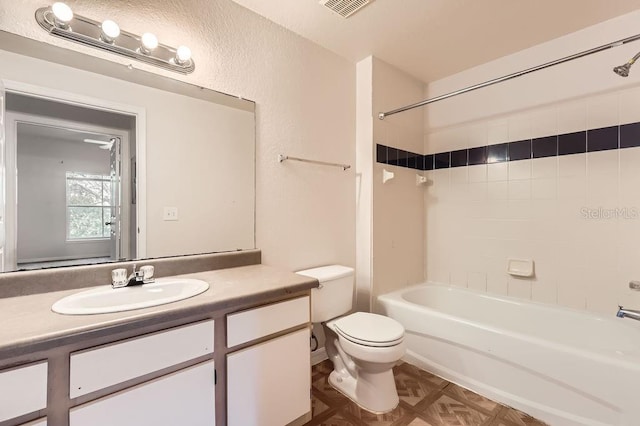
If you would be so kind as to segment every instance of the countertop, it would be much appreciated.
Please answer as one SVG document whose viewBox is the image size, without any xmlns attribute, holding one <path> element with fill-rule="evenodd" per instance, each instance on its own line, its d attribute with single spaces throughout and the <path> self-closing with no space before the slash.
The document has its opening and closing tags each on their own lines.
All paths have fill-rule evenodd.
<svg viewBox="0 0 640 426">
<path fill-rule="evenodd" d="M 114 332 L 114 328 L 160 320 L 168 320 L 202 312 L 210 312 L 242 305 L 258 303 L 269 298 L 282 297 L 317 287 L 319 283 L 314 279 L 295 274 L 285 270 L 264 265 L 251 265 L 247 266 L 180 275 L 175 277 L 196 278 L 209 282 L 210 287 L 206 292 L 185 300 L 147 308 L 115 313 L 90 315 L 61 315 L 51 311 L 52 304 L 63 297 L 82 291 L 78 289 L 52 292 L 0 299 L 0 360 L 6 356 L 13 355 L 28 347 L 30 351 L 48 349 L 53 346 L 68 343 L 88 334 L 93 335 L 101 331 L 105 334 Z"/>
</svg>

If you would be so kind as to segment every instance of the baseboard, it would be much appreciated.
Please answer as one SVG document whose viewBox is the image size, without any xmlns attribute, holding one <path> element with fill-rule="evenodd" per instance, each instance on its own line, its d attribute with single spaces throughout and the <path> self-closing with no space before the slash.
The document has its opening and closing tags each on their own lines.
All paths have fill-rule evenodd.
<svg viewBox="0 0 640 426">
<path fill-rule="evenodd" d="M 323 361 L 328 359 L 328 358 L 325 347 L 322 347 L 317 350 L 311 353 L 311 364 L 314 365 L 321 363 Z"/>
</svg>

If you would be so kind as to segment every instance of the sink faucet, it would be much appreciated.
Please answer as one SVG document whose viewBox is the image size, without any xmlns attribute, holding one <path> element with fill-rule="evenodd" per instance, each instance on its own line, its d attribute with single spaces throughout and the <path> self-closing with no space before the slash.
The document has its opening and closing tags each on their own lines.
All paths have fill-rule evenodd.
<svg viewBox="0 0 640 426">
<path fill-rule="evenodd" d="M 619 305 L 619 309 L 616 315 L 617 317 L 622 318 L 628 317 L 629 318 L 640 321 L 640 310 L 636 310 L 626 309 Z"/>
<path fill-rule="evenodd" d="M 133 264 L 133 268 L 132 273 L 128 276 L 128 280 L 126 286 L 129 286 L 142 285 L 144 280 L 144 273 L 141 267 L 137 272 L 136 269 L 136 264 Z"/>
<path fill-rule="evenodd" d="M 153 277 L 154 269 L 152 265 L 143 266 L 137 271 L 134 263 L 132 272 L 127 278 L 126 269 L 117 269 L 112 271 L 112 288 L 118 288 L 153 283 L 154 281 Z"/>
</svg>

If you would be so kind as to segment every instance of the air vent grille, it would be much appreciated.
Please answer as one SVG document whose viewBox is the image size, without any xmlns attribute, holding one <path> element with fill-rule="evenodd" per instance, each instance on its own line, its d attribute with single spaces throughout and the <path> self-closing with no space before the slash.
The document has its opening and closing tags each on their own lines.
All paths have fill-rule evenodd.
<svg viewBox="0 0 640 426">
<path fill-rule="evenodd" d="M 320 0 L 320 4 L 326 6 L 327 8 L 345 18 L 346 18 L 354 14 L 373 1 L 374 0 Z"/>
</svg>

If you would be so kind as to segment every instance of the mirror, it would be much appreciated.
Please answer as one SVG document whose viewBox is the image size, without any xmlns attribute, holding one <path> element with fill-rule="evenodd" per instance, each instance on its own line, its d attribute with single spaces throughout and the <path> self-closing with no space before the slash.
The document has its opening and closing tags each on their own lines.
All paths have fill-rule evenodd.
<svg viewBox="0 0 640 426">
<path fill-rule="evenodd" d="M 5 271 L 248 249 L 255 249 L 255 106 L 253 102 L 119 65 L 2 32 L 0 39 L 5 50 L 0 50 L 0 75 L 6 90 L 5 137 L 1 164 L 5 166 L 3 219 L 0 224 L 6 238 L 0 244 Z"/>
</svg>

